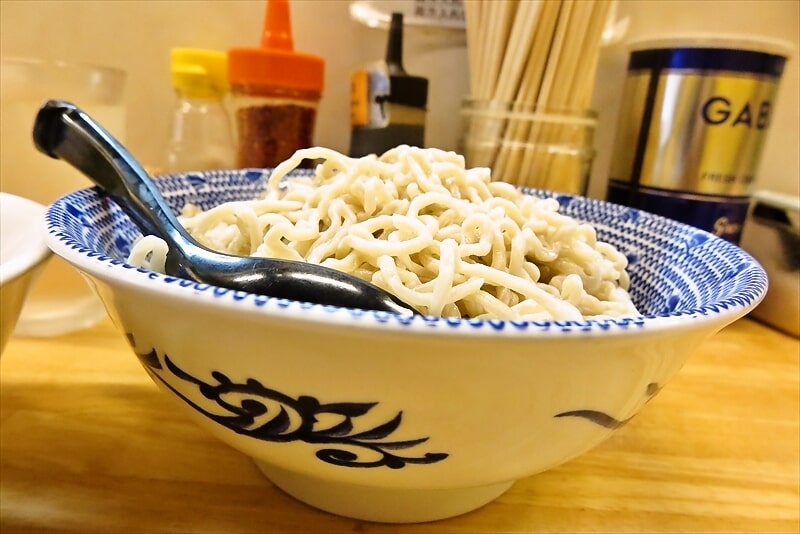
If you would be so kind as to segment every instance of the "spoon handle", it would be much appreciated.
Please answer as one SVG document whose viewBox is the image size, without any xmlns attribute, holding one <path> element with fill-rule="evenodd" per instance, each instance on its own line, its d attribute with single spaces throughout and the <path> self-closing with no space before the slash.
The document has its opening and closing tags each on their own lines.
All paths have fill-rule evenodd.
<svg viewBox="0 0 800 534">
<path fill-rule="evenodd" d="M 177 219 L 144 169 L 114 137 L 79 108 L 67 102 L 50 100 L 41 108 L 34 123 L 33 140 L 38 149 L 51 157 L 64 160 L 83 173 L 108 194 L 144 233 L 159 236 L 168 243 L 166 270 L 169 274 L 219 286 L 277 297 L 283 297 L 339 306 L 390 311 L 399 314 L 417 314 L 416 310 L 389 293 L 354 276 L 314 264 L 269 258 L 256 259 L 214 252 L 194 240 Z"/>
<path fill-rule="evenodd" d="M 188 236 L 144 169 L 111 134 L 75 105 L 67 102 L 50 100 L 41 108 L 34 123 L 33 140 L 38 149 L 51 157 L 64 160 L 82 172 L 111 196 L 125 211 L 143 231 L 162 237 L 174 248 L 175 243 L 186 244 Z"/>
</svg>

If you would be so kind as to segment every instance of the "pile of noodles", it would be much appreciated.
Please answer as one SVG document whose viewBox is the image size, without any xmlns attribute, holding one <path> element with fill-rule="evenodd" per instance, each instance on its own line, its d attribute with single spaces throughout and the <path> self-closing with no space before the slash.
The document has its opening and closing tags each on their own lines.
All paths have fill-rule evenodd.
<svg viewBox="0 0 800 534">
<path fill-rule="evenodd" d="M 628 296 L 627 258 L 611 245 L 598 241 L 594 227 L 559 213 L 559 202 L 527 195 L 508 183 L 492 182 L 488 168 L 466 169 L 463 156 L 447 151 L 400 146 L 381 155 L 352 159 L 332 150 L 317 147 L 301 150 L 273 171 L 263 198 L 225 203 L 204 212 L 189 204 L 179 218 L 191 235 L 210 248 L 233 254 L 283 258 L 317 263 L 352 274 L 380 286 L 427 315 L 460 317 L 545 320 L 571 320 L 639 315 Z M 163 269 L 165 247 L 150 238 L 139 241 L 129 258 L 132 263 Z M 310 177 L 286 176 L 306 158 L 322 161 Z"/>
</svg>

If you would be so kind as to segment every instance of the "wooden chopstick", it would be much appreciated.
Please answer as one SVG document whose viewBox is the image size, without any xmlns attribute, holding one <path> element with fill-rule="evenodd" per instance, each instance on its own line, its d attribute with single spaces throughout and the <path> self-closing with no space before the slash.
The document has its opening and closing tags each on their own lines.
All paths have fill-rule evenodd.
<svg viewBox="0 0 800 534">
<path fill-rule="evenodd" d="M 532 120 L 527 116 L 519 118 L 503 112 L 523 109 L 538 113 L 560 111 L 589 111 L 602 34 L 614 0 L 465 0 L 471 99 L 490 103 L 499 109 L 495 112 L 473 115 L 466 133 L 467 139 L 483 141 L 465 145 L 467 159 L 492 168 L 494 178 L 529 186 L 572 189 L 576 187 L 562 161 L 565 157 L 550 155 L 540 147 L 552 144 L 581 144 L 583 134 L 580 119 L 569 124 Z"/>
</svg>

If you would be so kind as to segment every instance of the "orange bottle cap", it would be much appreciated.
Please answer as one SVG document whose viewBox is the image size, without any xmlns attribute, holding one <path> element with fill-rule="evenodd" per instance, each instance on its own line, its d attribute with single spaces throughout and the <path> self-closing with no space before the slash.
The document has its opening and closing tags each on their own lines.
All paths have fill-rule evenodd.
<svg viewBox="0 0 800 534">
<path fill-rule="evenodd" d="M 228 53 L 228 79 L 231 85 L 254 85 L 310 91 L 320 93 L 324 84 L 324 60 L 320 57 L 294 51 L 291 28 L 289 0 L 268 0 L 260 48 L 231 48 Z"/>
</svg>

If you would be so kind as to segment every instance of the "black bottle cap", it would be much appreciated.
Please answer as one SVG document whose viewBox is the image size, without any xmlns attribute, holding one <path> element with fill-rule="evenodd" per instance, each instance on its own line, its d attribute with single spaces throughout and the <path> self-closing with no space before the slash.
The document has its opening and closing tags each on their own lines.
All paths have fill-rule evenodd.
<svg viewBox="0 0 800 534">
<path fill-rule="evenodd" d="M 427 105 L 428 85 L 428 79 L 421 77 L 408 75 L 403 67 L 403 14 L 398 12 L 392 14 L 385 60 L 387 65 L 390 81 L 390 92 L 389 101 L 396 104 L 425 109 Z"/>
</svg>

